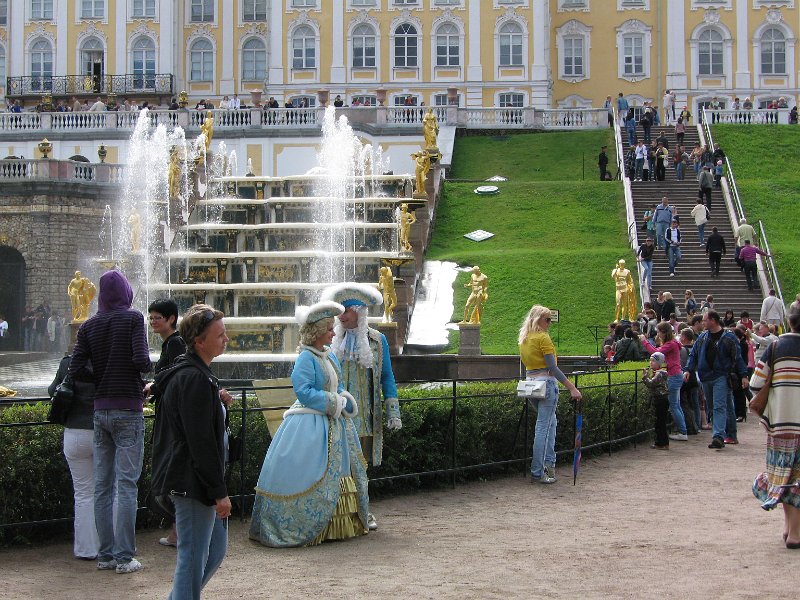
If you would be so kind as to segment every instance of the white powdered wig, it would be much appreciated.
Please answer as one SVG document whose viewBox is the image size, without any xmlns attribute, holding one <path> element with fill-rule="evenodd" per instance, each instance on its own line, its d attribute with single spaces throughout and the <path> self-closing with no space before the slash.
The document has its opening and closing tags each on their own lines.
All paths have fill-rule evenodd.
<svg viewBox="0 0 800 600">
<path fill-rule="evenodd" d="M 334 335 L 331 345 L 331 350 L 340 361 L 350 360 L 366 368 L 374 368 L 372 351 L 369 342 L 367 316 L 367 306 L 354 306 L 350 308 L 358 314 L 357 328 L 345 329 L 337 318 L 334 330 Z"/>
<path fill-rule="evenodd" d="M 345 309 L 341 304 L 331 301 L 322 301 L 309 306 L 297 306 L 295 312 L 295 320 L 302 326 L 310 323 L 314 323 L 325 318 L 335 317 L 342 314 Z"/>
</svg>

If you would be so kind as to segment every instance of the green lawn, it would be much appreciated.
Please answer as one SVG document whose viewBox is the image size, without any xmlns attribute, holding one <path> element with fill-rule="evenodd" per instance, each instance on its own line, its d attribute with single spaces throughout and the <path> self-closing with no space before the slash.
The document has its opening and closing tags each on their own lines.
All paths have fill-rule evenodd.
<svg viewBox="0 0 800 600">
<path fill-rule="evenodd" d="M 758 220 L 763 221 L 771 250 L 774 255 L 785 300 L 789 303 L 800 290 L 800 246 L 797 242 L 800 223 L 798 192 L 800 188 L 800 127 L 789 126 L 719 125 L 713 128 L 714 141 L 724 149 L 732 165 L 743 206 L 749 222 L 755 226 Z"/>
<path fill-rule="evenodd" d="M 605 324 L 614 317 L 614 287 L 609 276 L 618 258 L 633 259 L 625 237 L 625 217 L 620 184 L 596 181 L 596 151 L 592 151 L 592 168 L 587 167 L 587 181 L 581 181 L 581 155 L 575 148 L 599 149 L 603 142 L 610 145 L 611 131 L 517 135 L 503 139 L 482 137 L 459 138 L 455 149 L 453 175 L 461 179 L 481 179 L 496 173 L 506 175 L 510 181 L 497 183 L 501 194 L 481 197 L 473 192 L 476 184 L 448 182 L 437 210 L 436 224 L 427 259 L 453 261 L 462 266 L 479 265 L 489 279 L 489 297 L 482 320 L 481 343 L 484 354 L 516 354 L 516 337 L 522 320 L 532 304 L 540 303 L 559 310 L 561 321 L 551 331 L 561 354 L 594 354 L 597 346 L 587 326 Z M 463 272 L 456 281 L 454 321 L 461 320 L 468 291 L 463 287 L 469 275 Z M 480 227 L 496 235 L 485 242 L 471 242 L 462 235 Z M 451 352 L 457 348 L 457 333 L 451 335 Z M 504 155 L 515 157 L 512 167 L 500 158 Z"/>
</svg>

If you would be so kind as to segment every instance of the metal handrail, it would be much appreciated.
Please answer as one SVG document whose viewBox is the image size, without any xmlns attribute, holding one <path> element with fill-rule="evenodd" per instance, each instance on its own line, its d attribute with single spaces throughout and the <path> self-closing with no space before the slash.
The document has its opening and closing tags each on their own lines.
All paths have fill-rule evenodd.
<svg viewBox="0 0 800 600">
<path fill-rule="evenodd" d="M 785 307 L 785 305 L 777 270 L 769 246 L 767 235 L 762 220 L 758 221 L 760 234 L 759 245 L 769 256 L 756 258 L 762 262 L 764 267 L 763 272 L 770 288 L 775 290 L 777 296 Z M 736 220 L 737 224 L 747 217 L 742 203 L 730 158 L 726 156 L 725 160 L 727 171 L 726 177 L 733 206 L 736 213 Z M 707 110 L 703 107 L 703 129 L 709 144 L 712 149 L 714 144 Z M 788 323 L 784 322 L 784 327 Z"/>
</svg>

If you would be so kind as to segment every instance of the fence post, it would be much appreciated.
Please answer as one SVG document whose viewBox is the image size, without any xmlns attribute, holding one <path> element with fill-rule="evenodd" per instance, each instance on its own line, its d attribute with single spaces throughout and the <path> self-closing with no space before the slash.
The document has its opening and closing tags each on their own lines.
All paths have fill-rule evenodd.
<svg viewBox="0 0 800 600">
<path fill-rule="evenodd" d="M 451 453 L 451 486 L 454 490 L 456 483 L 456 434 L 457 426 L 456 428 L 457 412 L 456 410 L 457 406 L 457 383 L 456 379 L 452 379 L 452 403 L 451 412 L 452 416 Z"/>
<path fill-rule="evenodd" d="M 239 493 L 240 515 L 240 522 L 244 520 L 244 479 L 246 470 L 247 452 L 246 444 L 247 436 L 246 418 L 247 412 L 247 393 L 245 388 L 241 390 L 242 397 L 241 408 L 242 412 L 241 419 L 241 450 L 242 454 L 240 462 L 240 488 Z"/>
<path fill-rule="evenodd" d="M 609 456 L 611 456 L 612 425 L 611 404 L 611 370 L 607 370 L 607 408 L 608 422 L 607 429 L 608 451 Z"/>
</svg>

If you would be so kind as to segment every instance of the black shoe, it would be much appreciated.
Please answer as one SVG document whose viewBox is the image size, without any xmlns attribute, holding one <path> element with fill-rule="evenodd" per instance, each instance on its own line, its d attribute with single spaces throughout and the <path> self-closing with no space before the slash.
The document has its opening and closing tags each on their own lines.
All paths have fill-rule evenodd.
<svg viewBox="0 0 800 600">
<path fill-rule="evenodd" d="M 723 440 L 717 437 L 714 437 L 711 442 L 708 446 L 709 449 L 720 449 L 724 448 L 725 444 Z"/>
</svg>

